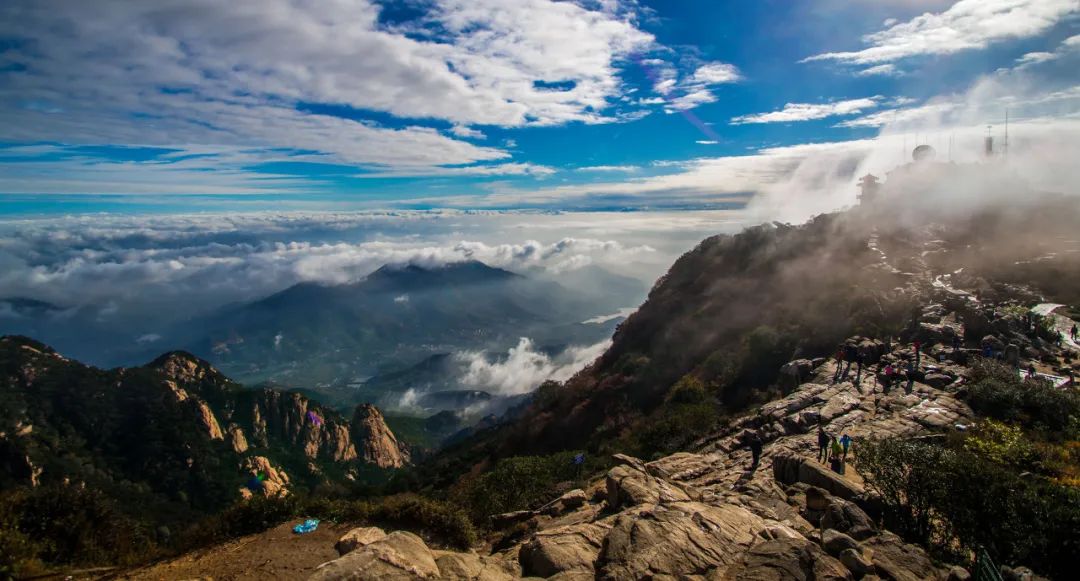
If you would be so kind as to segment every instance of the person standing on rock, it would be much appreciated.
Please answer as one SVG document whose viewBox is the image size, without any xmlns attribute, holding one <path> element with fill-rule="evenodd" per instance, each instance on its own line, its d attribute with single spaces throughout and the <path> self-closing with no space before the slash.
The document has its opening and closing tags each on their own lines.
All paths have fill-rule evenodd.
<svg viewBox="0 0 1080 581">
<path fill-rule="evenodd" d="M 829 445 L 832 451 L 830 465 L 834 472 L 843 474 L 843 466 L 841 458 L 842 448 L 835 436 L 833 436 Z"/>
<path fill-rule="evenodd" d="M 818 436 L 818 460 L 823 463 L 828 462 L 829 455 L 828 451 L 829 441 L 830 439 L 828 434 L 824 431 L 823 426 L 819 425 Z"/>
<path fill-rule="evenodd" d="M 842 448 L 842 459 L 845 463 L 847 457 L 852 440 L 850 436 L 845 433 L 841 436 L 840 441 Z"/>
<path fill-rule="evenodd" d="M 921 353 L 920 349 L 922 344 L 920 340 L 917 339 L 913 341 L 915 363 L 915 367 L 918 368 L 920 364 L 920 359 Z"/>
<path fill-rule="evenodd" d="M 748 439 L 748 446 L 752 455 L 752 461 L 751 470 L 757 467 L 759 463 L 763 448 L 763 443 L 757 432 L 752 432 Z"/>
<path fill-rule="evenodd" d="M 1075 322 L 1071 328 L 1070 335 L 1071 333 L 1071 338 L 1075 343 L 1080 333 L 1080 328 Z"/>
</svg>

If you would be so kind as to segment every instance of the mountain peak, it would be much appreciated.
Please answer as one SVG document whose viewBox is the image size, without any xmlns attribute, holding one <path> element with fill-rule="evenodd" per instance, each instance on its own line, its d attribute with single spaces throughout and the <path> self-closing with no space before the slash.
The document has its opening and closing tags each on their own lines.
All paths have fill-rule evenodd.
<svg viewBox="0 0 1080 581">
<path fill-rule="evenodd" d="M 149 368 L 156 369 L 168 378 L 181 384 L 190 384 L 208 378 L 225 380 L 224 376 L 208 362 L 186 351 L 178 350 L 164 353 L 145 366 Z"/>
<path fill-rule="evenodd" d="M 490 266 L 480 261 L 462 261 L 430 266 L 424 266 L 413 263 L 384 265 L 369 275 L 365 280 L 366 284 L 402 286 L 431 286 L 479 284 L 517 279 L 522 276 L 503 269 Z"/>
</svg>

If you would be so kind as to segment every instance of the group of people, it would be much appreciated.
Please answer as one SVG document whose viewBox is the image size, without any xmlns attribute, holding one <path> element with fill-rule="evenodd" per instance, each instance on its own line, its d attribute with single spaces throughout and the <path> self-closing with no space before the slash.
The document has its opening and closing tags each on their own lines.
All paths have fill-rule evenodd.
<svg viewBox="0 0 1080 581">
<path fill-rule="evenodd" d="M 834 472 L 841 474 L 845 473 L 846 462 L 847 456 L 852 444 L 852 438 L 845 433 L 839 439 L 834 435 L 830 435 L 825 431 L 823 426 L 819 426 L 818 435 L 818 460 L 823 463 L 828 463 Z"/>
<path fill-rule="evenodd" d="M 913 356 L 907 358 L 903 364 L 896 364 L 884 362 L 879 363 L 879 370 L 884 390 L 888 392 L 897 380 L 906 378 L 907 382 L 906 389 L 908 393 L 912 391 L 921 362 L 921 341 L 915 339 L 912 343 Z M 867 354 L 851 342 L 841 345 L 835 356 L 836 366 L 833 378 L 834 384 L 848 377 L 853 362 L 856 367 L 855 385 L 860 385 L 863 372 L 863 367 L 867 360 Z M 962 339 L 957 336 L 954 340 L 954 349 L 958 349 L 957 344 L 962 345 Z"/>
</svg>

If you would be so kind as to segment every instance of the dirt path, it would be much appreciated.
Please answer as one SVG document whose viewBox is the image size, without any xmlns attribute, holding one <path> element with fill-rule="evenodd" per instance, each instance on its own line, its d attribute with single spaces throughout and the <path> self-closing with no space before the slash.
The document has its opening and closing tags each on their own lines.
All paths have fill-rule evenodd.
<svg viewBox="0 0 1080 581">
<path fill-rule="evenodd" d="M 318 565 L 338 557 L 333 544 L 352 527 L 345 525 L 321 524 L 316 531 L 302 535 L 293 534 L 292 527 L 304 519 L 296 519 L 270 530 L 181 556 L 177 558 L 130 571 L 115 578 L 127 580 L 171 580 L 211 578 L 215 581 L 234 580 L 305 579 Z"/>
</svg>

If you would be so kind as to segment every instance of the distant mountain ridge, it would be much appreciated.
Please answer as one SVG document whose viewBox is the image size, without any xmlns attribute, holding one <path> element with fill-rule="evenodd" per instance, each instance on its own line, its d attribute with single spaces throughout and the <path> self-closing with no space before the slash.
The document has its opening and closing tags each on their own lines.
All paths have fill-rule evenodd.
<svg viewBox="0 0 1080 581">
<path fill-rule="evenodd" d="M 635 303 L 631 285 L 621 282 L 608 298 L 582 297 L 555 282 L 522 275 L 473 261 L 430 267 L 413 264 L 384 266 L 358 282 L 339 285 L 300 283 L 268 297 L 218 313 L 189 325 L 203 334 L 185 343 L 190 350 L 213 361 L 229 374 L 251 384 L 266 380 L 307 387 L 365 377 L 389 370 L 406 368 L 432 355 L 467 350 L 504 349 L 517 343 L 519 337 L 529 337 L 541 343 L 555 341 L 565 344 L 592 344 L 609 336 L 612 325 L 585 325 L 582 320 Z"/>
<path fill-rule="evenodd" d="M 185 352 L 167 352 L 145 366 L 102 370 L 67 359 L 47 346 L 25 337 L 3 336 L 0 345 L 0 483 L 37 485 L 64 481 L 85 482 L 117 498 L 170 513 L 180 509 L 211 512 L 253 492 L 247 481 L 258 472 L 265 476 L 259 490 L 306 489 L 327 482 L 345 483 L 377 468 L 397 468 L 409 463 L 409 449 L 397 442 L 378 410 L 368 405 L 351 420 L 298 394 L 268 389 L 247 389 L 230 380 L 207 362 Z"/>
</svg>

